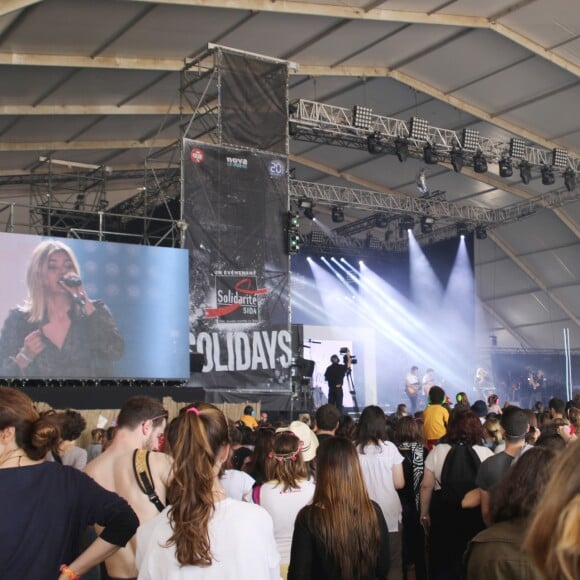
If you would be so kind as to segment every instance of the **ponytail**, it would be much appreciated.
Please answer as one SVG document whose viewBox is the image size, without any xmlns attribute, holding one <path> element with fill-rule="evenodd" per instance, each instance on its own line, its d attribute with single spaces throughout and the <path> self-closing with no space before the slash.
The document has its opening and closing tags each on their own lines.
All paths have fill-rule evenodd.
<svg viewBox="0 0 580 580">
<path fill-rule="evenodd" d="M 220 450 L 229 443 L 228 426 L 224 415 L 216 406 L 206 403 L 195 403 L 183 409 L 178 419 L 177 435 L 173 449 L 173 476 L 168 488 L 167 497 L 171 505 L 169 516 L 172 523 L 173 534 L 169 539 L 167 545 L 175 545 L 176 557 L 180 565 L 211 566 L 212 559 L 208 528 L 214 509 L 214 486 L 216 479 L 216 467 Z"/>
</svg>

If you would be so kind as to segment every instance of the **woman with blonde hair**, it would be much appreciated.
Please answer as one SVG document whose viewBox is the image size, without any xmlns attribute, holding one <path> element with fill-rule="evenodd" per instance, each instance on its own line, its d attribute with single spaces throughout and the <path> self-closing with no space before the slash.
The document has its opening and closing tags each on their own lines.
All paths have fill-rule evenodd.
<svg viewBox="0 0 580 580">
<path fill-rule="evenodd" d="M 16 389 L 0 386 L 0 503 L 1 507 L 0 530 L 0 577 L 22 580 L 36 580 L 41 578 L 65 580 L 79 580 L 81 575 L 113 554 L 130 540 L 139 524 L 137 517 L 124 499 L 100 486 L 85 474 L 76 469 L 44 460 L 45 455 L 58 444 L 60 437 L 57 419 L 54 414 L 40 416 L 27 396 Z M 85 550 L 81 551 L 81 541 L 85 528 L 97 523 L 104 528 L 99 537 Z"/>
<path fill-rule="evenodd" d="M 0 338 L 0 373 L 5 376 L 48 377 L 103 377 L 112 376 L 112 363 L 122 357 L 124 350 L 124 342 L 116 327 L 110 311 L 103 302 L 89 299 L 81 278 L 80 266 L 70 247 L 58 241 L 48 240 L 42 242 L 34 249 L 27 273 L 28 297 L 23 306 L 11 310 L 4 324 Z"/>
<path fill-rule="evenodd" d="M 580 470 L 578 466 L 580 462 L 580 442 L 574 442 L 559 457 L 553 467 L 551 478 L 539 503 L 525 541 L 524 548 L 528 551 L 533 562 L 547 580 L 577 580 L 580 576 Z"/>
<path fill-rule="evenodd" d="M 364 481 L 357 452 L 352 442 L 342 437 L 332 437 L 319 447 L 317 459 L 317 477 L 315 493 L 311 504 L 303 508 L 298 514 L 293 535 L 288 580 L 386 580 L 389 569 L 389 536 L 387 526 L 380 507 L 370 499 Z"/>
<path fill-rule="evenodd" d="M 282 431 L 276 434 L 272 442 L 272 448 L 266 463 L 267 482 L 261 486 L 259 503 L 271 514 L 274 524 L 274 533 L 281 558 L 281 565 L 288 565 L 290 561 L 290 551 L 295 519 L 299 511 L 312 500 L 315 488 L 314 483 L 308 479 L 308 471 L 302 455 L 302 442 L 292 431 Z"/>
<path fill-rule="evenodd" d="M 172 478 L 167 491 L 168 507 L 156 517 L 141 526 L 137 534 L 136 562 L 140 580 L 194 579 L 213 580 L 279 580 L 279 557 L 274 539 L 272 519 L 264 509 L 255 505 L 227 498 L 219 479 L 219 473 L 229 454 L 229 432 L 226 418 L 218 408 L 208 403 L 194 403 L 184 408 L 179 415 L 176 440 L 171 444 L 174 460 Z"/>
</svg>

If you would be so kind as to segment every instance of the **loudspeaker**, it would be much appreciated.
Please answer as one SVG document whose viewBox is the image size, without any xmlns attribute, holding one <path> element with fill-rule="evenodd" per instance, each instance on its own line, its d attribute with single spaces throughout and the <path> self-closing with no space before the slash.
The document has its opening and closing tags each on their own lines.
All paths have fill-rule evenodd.
<svg viewBox="0 0 580 580">
<path fill-rule="evenodd" d="M 207 361 L 206 360 L 205 354 L 196 352 L 190 352 L 189 356 L 190 362 L 190 373 L 201 372 L 203 368 Z"/>
</svg>

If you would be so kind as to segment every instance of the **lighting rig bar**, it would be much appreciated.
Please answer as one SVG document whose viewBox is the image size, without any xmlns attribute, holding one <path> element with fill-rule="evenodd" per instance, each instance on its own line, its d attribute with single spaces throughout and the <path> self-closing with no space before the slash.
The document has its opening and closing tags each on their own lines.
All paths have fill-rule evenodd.
<svg viewBox="0 0 580 580">
<path fill-rule="evenodd" d="M 333 233 L 342 236 L 350 236 L 361 232 L 370 230 L 376 227 L 379 228 L 386 228 L 390 222 L 397 218 L 393 216 L 388 216 L 383 213 L 376 213 L 371 215 L 349 223 L 333 229 Z"/>
<path fill-rule="evenodd" d="M 538 166 L 552 166 L 563 171 L 568 169 L 576 173 L 580 172 L 580 157 L 571 154 L 565 149 L 557 148 L 550 150 L 530 146 L 524 140 L 517 138 L 511 139 L 509 143 L 480 136 L 478 131 L 465 129 L 460 132 L 448 129 L 431 126 L 424 119 L 413 118 L 408 122 L 398 119 L 366 112 L 364 125 L 357 120 L 356 124 L 353 110 L 341 107 L 301 99 L 290 104 L 289 129 L 290 135 L 295 139 L 305 141 L 369 151 L 378 154 L 396 154 L 397 144 L 403 143 L 411 157 L 423 158 L 425 145 L 431 145 L 441 160 L 450 162 L 452 152 L 461 152 L 465 165 L 473 165 L 473 160 L 469 154 L 481 153 L 488 162 L 498 162 L 502 159 L 508 158 Z"/>
<path fill-rule="evenodd" d="M 580 192 L 570 192 L 564 187 L 502 208 L 490 209 L 474 206 L 462 206 L 449 202 L 392 194 L 296 180 L 289 180 L 289 193 L 291 199 L 309 199 L 318 204 L 329 205 L 339 204 L 351 208 L 382 212 L 423 216 L 427 215 L 439 219 L 451 219 L 458 222 L 467 222 L 498 226 L 525 218 L 541 209 L 559 207 L 580 200 Z M 376 220 L 376 215 L 370 217 Z"/>
</svg>

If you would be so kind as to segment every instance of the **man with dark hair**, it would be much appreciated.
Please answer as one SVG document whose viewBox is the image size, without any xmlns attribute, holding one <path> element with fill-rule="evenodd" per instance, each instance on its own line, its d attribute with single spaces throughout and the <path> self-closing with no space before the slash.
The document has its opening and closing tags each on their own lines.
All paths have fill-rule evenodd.
<svg viewBox="0 0 580 580">
<path fill-rule="evenodd" d="M 160 505 L 166 503 L 166 489 L 169 479 L 172 462 L 171 458 L 163 453 L 149 453 L 146 460 L 153 488 L 159 503 L 153 504 L 152 494 L 146 494 L 141 487 L 141 480 L 137 481 L 135 458 L 135 450 L 153 451 L 157 448 L 159 440 L 165 429 L 168 414 L 158 400 L 144 396 L 137 396 L 127 400 L 120 411 L 117 422 L 117 430 L 113 440 L 108 449 L 88 464 L 84 471 L 105 489 L 115 492 L 128 502 L 139 518 L 141 524 L 158 514 Z M 135 543 L 131 542 L 106 560 L 107 573 L 113 579 L 132 579 L 138 577 L 135 565 Z"/>
<path fill-rule="evenodd" d="M 255 413 L 254 408 L 250 405 L 246 405 L 244 408 L 243 414 L 240 419 L 240 422 L 244 424 L 244 425 L 252 430 L 258 429 L 258 423 L 254 415 Z"/>
<path fill-rule="evenodd" d="M 350 359 L 350 353 L 347 351 L 344 358 L 346 364 L 340 364 L 339 356 L 335 354 L 331 356 L 331 365 L 327 367 L 324 377 L 328 385 L 328 404 L 334 404 L 342 415 L 343 403 L 343 385 L 344 379 L 351 366 Z"/>
<path fill-rule="evenodd" d="M 550 414 L 552 420 L 557 419 L 562 419 L 566 418 L 565 413 L 566 404 L 563 400 L 556 397 L 554 397 L 549 400 L 548 406 Z"/>
<path fill-rule="evenodd" d="M 525 436 L 529 429 L 529 421 L 526 413 L 520 407 L 513 406 L 506 408 L 499 421 L 506 443 L 505 450 L 487 459 L 480 465 L 476 481 L 480 491 L 482 516 L 487 526 L 491 525 L 491 513 L 490 490 L 495 486 L 510 467 L 515 457 L 521 452 L 525 445 Z"/>
<path fill-rule="evenodd" d="M 335 406 L 331 404 L 326 404 L 318 408 L 316 412 L 316 434 L 320 443 L 334 436 L 338 427 L 341 414 Z"/>
</svg>

